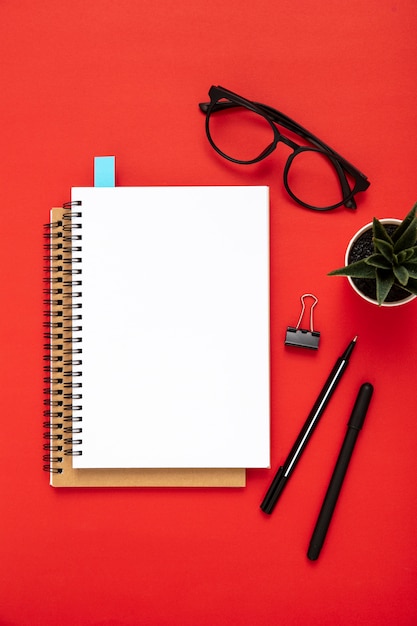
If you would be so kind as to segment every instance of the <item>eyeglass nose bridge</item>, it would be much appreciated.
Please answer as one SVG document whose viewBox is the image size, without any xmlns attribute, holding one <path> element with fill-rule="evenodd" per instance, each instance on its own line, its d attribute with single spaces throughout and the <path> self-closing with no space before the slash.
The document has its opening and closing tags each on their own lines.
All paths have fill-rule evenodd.
<svg viewBox="0 0 417 626">
<path fill-rule="evenodd" d="M 265 117 L 265 120 L 268 122 L 272 129 L 274 134 L 274 138 L 268 146 L 252 161 L 247 161 L 248 164 L 252 163 L 256 163 L 264 159 L 271 154 L 277 147 L 279 143 L 282 143 L 289 147 L 293 152 L 293 156 L 297 151 L 303 147 L 296 143 L 281 133 L 272 121 Z"/>
<path fill-rule="evenodd" d="M 274 126 L 275 130 L 278 135 L 278 140 L 277 138 L 276 145 L 280 142 L 284 143 L 285 145 L 289 147 L 293 150 L 293 154 L 297 151 L 303 147 L 301 146 L 290 139 L 278 131 L 278 129 Z"/>
</svg>

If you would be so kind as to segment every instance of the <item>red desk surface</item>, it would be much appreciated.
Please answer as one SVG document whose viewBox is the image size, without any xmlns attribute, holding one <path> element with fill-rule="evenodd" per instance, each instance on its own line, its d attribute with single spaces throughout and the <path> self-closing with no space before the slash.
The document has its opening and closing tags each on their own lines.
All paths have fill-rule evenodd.
<svg viewBox="0 0 417 626">
<path fill-rule="evenodd" d="M 413 0 L 323 1 L 163 0 L 159 2 L 62 0 L 55 2 L 21 0 L 0 3 L 1 153 L 0 180 L 2 305 L 1 309 L 0 624 L 5 626 L 42 625 L 257 626 L 309 624 L 416 625 L 417 542 L 415 538 L 417 505 L 416 301 L 405 308 L 384 310 L 367 305 L 351 292 L 345 279 L 327 277 L 327 272 L 342 263 L 345 244 L 357 228 L 377 215 L 403 217 L 417 199 L 416 166 L 417 7 Z M 248 471 L 246 489 L 53 490 L 42 470 L 43 375 L 42 232 L 50 207 L 68 201 L 70 186 L 91 185 L 94 155 L 117 155 L 117 185 L 268 184 L 271 190 L 271 404 L 272 470 Z M 275 106 L 315 132 L 368 175 L 372 186 L 358 197 L 357 212 L 342 208 L 322 216 L 299 208 L 284 194 L 281 175 L 286 152 L 283 147 L 261 165 L 247 168 L 227 164 L 209 148 L 197 102 L 205 100 L 211 83 L 223 85 L 247 97 Z M 287 454 L 338 353 L 354 334 L 360 336 L 351 364 L 272 517 L 264 516 L 258 507 L 275 470 Z M 309 540 L 359 386 L 368 379 L 376 389 L 322 553 L 315 564 L 305 558 Z M 300 294 L 312 291 L 319 299 L 315 319 L 322 336 L 319 352 L 291 351 L 283 345 L 285 328 L 298 320 Z"/>
</svg>

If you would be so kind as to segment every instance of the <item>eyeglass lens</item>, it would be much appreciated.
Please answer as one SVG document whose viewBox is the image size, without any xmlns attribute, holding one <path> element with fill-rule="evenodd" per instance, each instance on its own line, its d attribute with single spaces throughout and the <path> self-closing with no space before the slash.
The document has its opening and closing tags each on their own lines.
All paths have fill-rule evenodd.
<svg viewBox="0 0 417 626">
<path fill-rule="evenodd" d="M 219 111 L 212 114 L 209 119 L 209 129 L 212 140 L 219 150 L 232 159 L 240 161 L 244 163 L 252 161 L 258 158 L 271 143 L 274 139 L 274 132 L 271 126 L 264 117 L 243 107 L 235 107 L 231 109 Z"/>
<path fill-rule="evenodd" d="M 330 207 L 341 203 L 344 199 L 340 181 L 336 169 L 334 160 L 323 152 L 312 149 L 310 150 L 296 151 L 291 159 L 289 166 L 287 164 L 287 184 L 290 191 L 296 199 L 309 206 L 319 208 Z"/>
<path fill-rule="evenodd" d="M 253 161 L 261 157 L 274 140 L 274 131 L 267 119 L 260 115 L 243 107 L 233 107 L 233 108 L 215 112 L 209 116 L 208 127 L 211 138 L 218 150 L 230 159 L 244 163 Z M 336 171 L 334 158 L 322 151 L 302 148 L 290 153 L 284 176 L 290 192 L 298 201 L 312 207 L 321 208 L 329 207 L 342 203 L 344 199 L 339 178 Z M 292 150 L 285 145 L 284 150 Z"/>
</svg>

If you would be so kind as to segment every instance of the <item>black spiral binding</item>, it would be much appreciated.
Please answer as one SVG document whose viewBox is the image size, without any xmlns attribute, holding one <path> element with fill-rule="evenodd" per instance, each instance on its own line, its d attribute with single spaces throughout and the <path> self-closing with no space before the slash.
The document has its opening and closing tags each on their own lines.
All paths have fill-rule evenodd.
<svg viewBox="0 0 417 626">
<path fill-rule="evenodd" d="M 82 205 L 80 201 L 65 203 L 59 218 L 45 226 L 45 274 L 44 303 L 46 307 L 44 324 L 45 332 L 44 381 L 45 385 L 44 416 L 44 470 L 54 474 L 62 474 L 65 457 L 83 454 L 77 447 L 81 445 L 82 421 L 82 370 L 82 276 L 81 271 L 82 253 L 81 212 L 74 209 Z"/>
</svg>

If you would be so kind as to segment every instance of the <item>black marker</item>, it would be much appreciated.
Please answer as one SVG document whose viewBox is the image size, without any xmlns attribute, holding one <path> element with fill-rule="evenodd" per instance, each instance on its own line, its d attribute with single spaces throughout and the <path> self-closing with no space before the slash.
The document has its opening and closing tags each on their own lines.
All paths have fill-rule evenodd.
<svg viewBox="0 0 417 626">
<path fill-rule="evenodd" d="M 283 490 L 295 466 L 323 412 L 343 373 L 348 365 L 350 356 L 356 344 L 357 338 L 356 336 L 349 344 L 342 356 L 338 358 L 325 384 L 304 425 L 283 466 L 279 468 L 265 497 L 260 506 L 263 512 L 271 514 L 279 497 Z"/>
<path fill-rule="evenodd" d="M 348 425 L 348 429 L 337 461 L 334 470 L 312 537 L 307 555 L 310 560 L 317 560 L 324 541 L 343 482 L 349 463 L 359 432 L 363 425 L 366 414 L 373 392 L 373 386 L 369 383 L 364 383 L 360 388 Z"/>
</svg>

